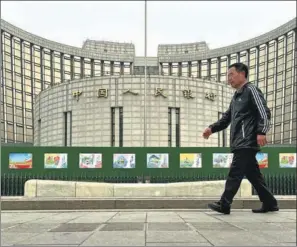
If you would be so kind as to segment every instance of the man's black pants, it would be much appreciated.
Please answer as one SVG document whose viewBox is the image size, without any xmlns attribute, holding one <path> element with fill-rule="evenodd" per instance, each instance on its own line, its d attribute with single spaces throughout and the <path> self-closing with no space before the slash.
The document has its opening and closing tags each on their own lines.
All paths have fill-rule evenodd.
<svg viewBox="0 0 297 247">
<path fill-rule="evenodd" d="M 221 198 L 221 203 L 227 205 L 231 205 L 232 201 L 238 190 L 240 186 L 242 179 L 246 176 L 257 192 L 261 202 L 269 206 L 273 206 L 277 204 L 277 202 L 273 195 L 268 188 L 261 173 L 256 159 L 256 155 L 257 151 L 252 149 L 242 149 L 234 151 L 233 159 L 228 176 L 226 181 L 225 188 Z"/>
</svg>

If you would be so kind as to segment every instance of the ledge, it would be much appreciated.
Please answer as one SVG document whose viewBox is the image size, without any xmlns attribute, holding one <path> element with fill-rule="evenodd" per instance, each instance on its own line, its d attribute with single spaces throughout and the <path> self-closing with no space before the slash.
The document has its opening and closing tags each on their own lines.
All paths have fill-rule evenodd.
<svg viewBox="0 0 297 247">
<path fill-rule="evenodd" d="M 134 198 L 153 197 L 151 198 L 166 197 L 181 197 L 185 198 L 190 197 L 217 197 L 221 195 L 225 186 L 225 180 L 189 182 L 169 183 L 155 184 L 157 183 L 147 184 L 139 184 L 107 183 L 85 182 L 66 181 L 48 180 L 29 180 L 25 183 L 24 196 L 28 198 L 40 197 L 49 198 L 53 197 L 58 198 L 64 198 L 68 197 L 75 198 L 114 198 L 112 197 Z M 245 178 L 241 184 L 240 188 L 234 198 L 247 197 L 252 197 L 252 188 L 250 183 Z"/>
<path fill-rule="evenodd" d="M 218 200 L 218 197 L 212 197 L 173 198 L 169 197 L 149 198 L 43 198 L 7 197 L 1 197 L 1 210 L 11 211 L 16 210 L 92 210 L 109 209 L 107 210 L 116 209 L 207 209 L 207 204 Z M 232 209 L 248 209 L 260 207 L 261 204 L 257 196 L 255 196 L 248 198 L 238 198 L 233 200 Z M 279 204 L 280 210 L 285 209 L 296 209 L 296 196 L 276 196 Z"/>
</svg>

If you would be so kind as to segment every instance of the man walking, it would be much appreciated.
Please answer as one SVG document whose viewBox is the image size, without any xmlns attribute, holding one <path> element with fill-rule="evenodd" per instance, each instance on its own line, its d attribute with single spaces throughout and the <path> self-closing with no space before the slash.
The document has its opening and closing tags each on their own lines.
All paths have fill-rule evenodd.
<svg viewBox="0 0 297 247">
<path fill-rule="evenodd" d="M 224 191 L 219 202 L 208 204 L 209 208 L 215 211 L 226 214 L 230 214 L 230 210 L 233 199 L 237 192 L 244 176 L 249 180 L 257 192 L 263 207 L 252 211 L 255 213 L 265 213 L 271 211 L 278 211 L 277 201 L 268 188 L 260 171 L 256 157 L 256 153 L 260 150 L 260 146 L 264 146 L 267 142 L 266 135 L 270 128 L 269 123 L 271 114 L 261 91 L 255 86 L 247 81 L 248 73 L 248 67 L 242 63 L 236 63 L 229 66 L 228 75 L 228 82 L 232 87 L 236 89 L 228 109 L 223 115 L 221 119 L 204 130 L 203 137 L 207 140 L 211 134 L 215 133 L 227 128 L 231 122 L 230 139 L 230 145 L 233 158 L 229 173 L 226 182 Z"/>
</svg>

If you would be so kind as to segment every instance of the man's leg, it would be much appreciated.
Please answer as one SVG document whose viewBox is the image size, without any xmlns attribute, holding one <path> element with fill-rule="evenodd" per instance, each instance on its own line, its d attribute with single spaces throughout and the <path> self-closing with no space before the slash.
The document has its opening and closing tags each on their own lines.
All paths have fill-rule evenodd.
<svg viewBox="0 0 297 247">
<path fill-rule="evenodd" d="M 277 201 L 271 192 L 266 184 L 263 176 L 260 171 L 258 163 L 256 159 L 256 153 L 255 151 L 253 156 L 252 154 L 252 159 L 249 166 L 247 167 L 246 176 L 257 192 L 258 195 L 260 200 L 263 204 L 262 208 L 257 210 L 253 210 L 253 212 L 258 213 L 266 212 L 271 211 L 278 211 L 277 202 Z"/>
<path fill-rule="evenodd" d="M 234 154 L 232 162 L 227 179 L 225 185 L 225 189 L 221 197 L 221 200 L 217 203 L 210 204 L 208 205 L 211 209 L 222 213 L 229 214 L 230 212 L 230 208 L 233 201 L 233 199 L 237 192 L 240 186 L 240 185 L 245 173 L 245 157 L 244 150 L 239 150 L 234 153 Z"/>
<path fill-rule="evenodd" d="M 238 191 L 239 188 L 243 178 L 245 174 L 246 167 L 245 150 L 237 150 L 239 151 L 235 151 L 230 169 L 225 185 L 225 189 L 221 197 L 221 203 L 224 205 L 230 206 L 232 204 L 234 196 L 235 196 Z"/>
</svg>

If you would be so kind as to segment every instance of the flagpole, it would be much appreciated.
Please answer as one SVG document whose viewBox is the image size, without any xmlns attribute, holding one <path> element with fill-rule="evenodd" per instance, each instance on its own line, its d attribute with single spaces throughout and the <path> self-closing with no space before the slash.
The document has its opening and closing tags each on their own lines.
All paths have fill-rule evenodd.
<svg viewBox="0 0 297 247">
<path fill-rule="evenodd" d="M 144 60 L 145 64 L 144 73 L 144 147 L 146 147 L 147 143 L 146 128 L 147 130 L 146 121 L 146 93 L 147 75 L 147 1 L 145 0 L 145 35 L 144 39 L 145 38 L 144 42 L 145 56 Z"/>
</svg>

